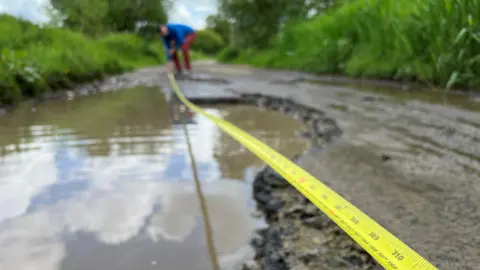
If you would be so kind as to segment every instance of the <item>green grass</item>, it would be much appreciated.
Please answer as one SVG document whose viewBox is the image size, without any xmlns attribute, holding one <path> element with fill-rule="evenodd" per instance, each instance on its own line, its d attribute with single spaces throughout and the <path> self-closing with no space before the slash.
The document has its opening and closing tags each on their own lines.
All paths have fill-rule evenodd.
<svg viewBox="0 0 480 270">
<path fill-rule="evenodd" d="M 129 71 L 140 67 L 156 65 L 165 63 L 165 50 L 160 40 L 151 42 L 132 34 L 110 34 L 98 39 L 92 39 L 80 33 L 66 29 L 46 27 L 41 27 L 25 21 L 6 15 L 0 15 L 0 80 L 0 104 L 14 104 L 27 97 L 36 97 L 45 92 L 68 88 L 76 84 L 100 78 L 106 75 Z M 192 59 L 205 59 L 205 54 L 192 52 Z"/>
<path fill-rule="evenodd" d="M 190 58 L 193 60 L 202 60 L 211 59 L 212 57 L 200 51 L 191 51 L 190 54 Z M 182 57 L 184 56 L 179 56 Z M 181 55 L 180 53 L 179 55 Z"/>
<path fill-rule="evenodd" d="M 478 53 L 480 49 L 480 0 L 463 1 L 459 0 L 354 0 L 342 5 L 326 14 L 302 23 L 288 26 L 282 31 L 274 47 L 267 51 L 260 52 L 249 50 L 236 51 L 229 48 L 220 53 L 217 60 L 225 62 L 250 64 L 254 66 L 287 69 L 298 69 L 311 72 L 345 74 L 350 76 L 400 80 L 412 80 L 447 88 L 455 87 L 480 89 L 480 57 Z"/>
</svg>

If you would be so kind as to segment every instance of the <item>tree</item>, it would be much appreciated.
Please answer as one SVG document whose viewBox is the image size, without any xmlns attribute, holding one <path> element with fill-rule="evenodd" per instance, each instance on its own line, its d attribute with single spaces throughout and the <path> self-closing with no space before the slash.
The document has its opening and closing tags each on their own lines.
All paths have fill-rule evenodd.
<svg viewBox="0 0 480 270">
<path fill-rule="evenodd" d="M 166 9 L 162 0 L 139 0 L 135 1 L 129 0 L 107 0 L 109 3 L 109 10 L 106 24 L 111 27 L 110 30 L 115 31 L 133 31 L 137 22 L 142 21 L 146 21 L 151 24 L 167 23 L 167 18 Z"/>
<path fill-rule="evenodd" d="M 192 45 L 192 49 L 197 50 L 203 52 L 207 54 L 213 54 L 217 53 L 222 49 L 225 47 L 225 43 L 222 37 L 216 32 L 210 29 L 207 29 L 203 30 L 197 31 L 197 37 L 195 41 Z"/>
<path fill-rule="evenodd" d="M 235 37 L 238 39 L 238 44 L 242 47 L 250 47 L 260 49 L 268 48 L 283 26 L 283 25 L 292 21 L 304 20 L 309 18 L 313 14 L 318 14 L 333 5 L 337 1 L 333 0 L 257 0 L 253 1 L 249 0 L 219 0 L 219 12 L 224 15 L 227 21 L 232 20 Z"/>
<path fill-rule="evenodd" d="M 52 6 L 66 17 L 63 23 L 66 27 L 75 29 L 91 35 L 95 35 L 107 31 L 122 32 L 126 31 L 130 32 L 134 31 L 137 23 L 143 21 L 153 24 L 165 23 L 168 20 L 166 10 L 171 7 L 171 0 L 51 0 Z"/>
<path fill-rule="evenodd" d="M 107 16 L 108 8 L 108 3 L 103 0 L 52 0 L 51 2 L 53 7 L 60 12 L 64 17 L 63 25 L 70 28 L 81 31 L 88 34 L 95 35 L 104 30 L 104 26 L 103 22 Z"/>
<path fill-rule="evenodd" d="M 51 3 L 47 3 L 44 7 L 45 12 L 49 18 L 48 25 L 56 27 L 58 27 L 62 25 L 64 20 L 66 19 L 60 12 L 51 5 Z"/>
<path fill-rule="evenodd" d="M 231 26 L 226 17 L 223 15 L 219 13 L 220 14 L 210 15 L 206 18 L 206 28 L 215 32 L 221 36 L 224 41 L 229 41 L 230 39 L 230 34 Z"/>
</svg>

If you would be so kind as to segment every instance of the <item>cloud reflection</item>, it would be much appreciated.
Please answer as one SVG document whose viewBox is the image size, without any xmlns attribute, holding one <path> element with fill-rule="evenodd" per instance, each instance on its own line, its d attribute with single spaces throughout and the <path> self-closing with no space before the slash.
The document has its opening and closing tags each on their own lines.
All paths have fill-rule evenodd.
<svg viewBox="0 0 480 270">
<path fill-rule="evenodd" d="M 149 216 L 156 201 L 158 186 L 153 183 L 145 184 L 146 183 L 138 184 L 126 182 L 119 185 L 114 189 L 109 191 L 96 190 L 83 194 L 66 206 L 64 215 L 67 228 L 70 232 L 83 231 L 94 233 L 101 242 L 108 244 L 118 244 L 126 241 L 137 235 L 145 220 Z"/>
<path fill-rule="evenodd" d="M 85 191 L 64 203 L 47 206 L 34 212 L 2 224 L 0 236 L 0 264 L 5 270 L 16 269 L 34 269 L 51 270 L 58 269 L 63 258 L 68 255 L 65 251 L 65 236 L 81 231 L 94 234 L 100 242 L 110 245 L 120 244 L 137 237 L 142 227 L 146 227 L 146 234 L 154 241 L 164 240 L 181 242 L 192 232 L 201 216 L 199 206 L 193 185 L 158 182 L 153 180 L 149 182 L 132 180 L 118 183 L 114 189 L 109 191 L 99 190 Z M 248 218 L 248 213 L 245 207 L 245 195 L 243 183 L 225 180 L 210 184 L 205 184 L 204 188 L 215 233 L 215 244 L 220 255 L 230 256 L 238 251 L 245 252 L 244 246 L 248 239 L 253 224 Z M 160 211 L 154 212 L 156 204 L 160 204 Z M 145 223 L 151 215 L 150 224 Z"/>
<path fill-rule="evenodd" d="M 30 203 L 31 198 L 40 193 L 43 189 L 57 181 L 57 171 L 55 167 L 54 156 L 51 151 L 43 147 L 36 151 L 15 153 L 1 158 L 0 185 L 0 223 L 5 220 L 25 213 Z"/>
<path fill-rule="evenodd" d="M 41 211 L 41 212 L 30 214 L 14 220 L 2 226 L 2 232 L 0 235 L 0 269 L 10 270 L 11 269 L 34 270 L 38 269 L 51 270 L 57 269 L 62 259 L 65 255 L 65 248 L 59 237 L 61 230 L 61 224 L 52 223 L 52 214 L 47 211 Z"/>
<path fill-rule="evenodd" d="M 249 214 L 245 200 L 247 193 L 246 188 L 243 182 L 225 179 L 224 181 L 219 181 L 215 183 L 202 183 L 202 188 L 210 215 L 209 215 L 215 234 L 215 239 L 219 249 L 227 252 L 232 250 L 229 246 L 233 240 L 234 246 L 238 246 L 238 240 L 243 241 L 248 238 L 248 234 L 251 230 L 253 225 L 248 218 Z M 199 201 L 193 185 L 186 185 L 172 184 L 168 196 L 163 196 L 162 210 L 155 213 L 152 217 L 152 221 L 149 227 L 148 232 L 152 239 L 158 239 L 159 233 L 163 238 L 175 241 L 183 241 L 192 230 L 201 214 Z M 232 230 L 235 231 L 235 235 L 231 235 Z M 237 226 L 241 226 L 241 228 L 233 229 Z"/>
</svg>

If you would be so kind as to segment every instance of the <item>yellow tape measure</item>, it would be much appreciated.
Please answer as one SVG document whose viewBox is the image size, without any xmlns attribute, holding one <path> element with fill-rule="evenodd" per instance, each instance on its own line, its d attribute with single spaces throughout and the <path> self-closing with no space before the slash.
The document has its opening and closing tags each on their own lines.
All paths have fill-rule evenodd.
<svg viewBox="0 0 480 270">
<path fill-rule="evenodd" d="M 361 211 L 323 183 L 270 147 L 234 125 L 224 120 L 218 118 L 206 112 L 200 107 L 192 103 L 183 95 L 178 86 L 173 75 L 169 72 L 169 78 L 176 95 L 186 106 L 209 119 L 244 146 L 269 165 L 328 216 L 354 240 L 360 245 L 379 263 L 386 269 L 424 269 L 432 270 L 437 268 Z"/>
</svg>

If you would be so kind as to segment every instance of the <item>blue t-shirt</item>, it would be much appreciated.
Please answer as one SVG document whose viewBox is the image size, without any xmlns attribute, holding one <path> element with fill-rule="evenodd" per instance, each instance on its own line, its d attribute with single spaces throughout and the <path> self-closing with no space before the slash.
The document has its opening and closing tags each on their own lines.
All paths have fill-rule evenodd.
<svg viewBox="0 0 480 270">
<path fill-rule="evenodd" d="M 167 58 L 171 60 L 171 56 L 168 52 L 170 48 L 171 50 L 171 46 L 170 42 L 173 40 L 175 41 L 176 47 L 178 50 L 183 44 L 186 36 L 192 33 L 195 33 L 195 30 L 190 27 L 186 25 L 180 24 L 166 24 L 166 26 L 168 30 L 168 35 L 166 36 L 162 36 L 166 49 Z"/>
</svg>

